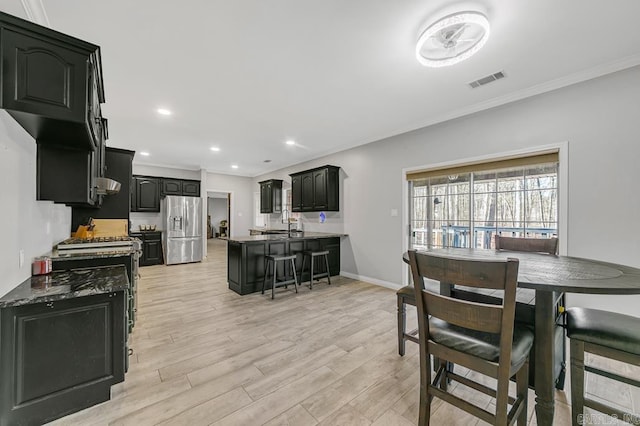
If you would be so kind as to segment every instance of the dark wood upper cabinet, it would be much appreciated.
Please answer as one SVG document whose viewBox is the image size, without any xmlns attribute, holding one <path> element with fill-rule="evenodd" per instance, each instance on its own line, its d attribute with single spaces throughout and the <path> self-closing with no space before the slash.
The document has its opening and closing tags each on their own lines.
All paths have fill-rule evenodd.
<svg viewBox="0 0 640 426">
<path fill-rule="evenodd" d="M 182 196 L 182 180 L 176 179 L 172 179 L 162 178 L 162 190 L 161 195 L 165 196 L 166 195 L 173 195 Z"/>
<path fill-rule="evenodd" d="M 104 94 L 99 47 L 25 20 L 0 12 L 0 25 L 1 85 L 0 107 L 7 110 L 38 142 L 51 142 L 81 149 L 95 150 L 98 146 L 101 118 L 100 104 L 104 102 Z"/>
<path fill-rule="evenodd" d="M 200 195 L 200 181 L 196 181 L 184 180 L 182 182 L 182 195 L 185 196 L 192 196 L 199 197 Z"/>
<path fill-rule="evenodd" d="M 270 180 L 259 182 L 260 188 L 260 212 L 264 214 L 275 213 L 282 213 L 282 180 L 277 180 L 273 179 Z"/>
<path fill-rule="evenodd" d="M 160 179 L 153 177 L 145 177 L 135 176 L 133 180 L 135 191 L 135 205 L 131 207 L 133 212 L 160 212 Z"/>
<path fill-rule="evenodd" d="M 302 180 L 301 175 L 292 175 L 291 184 L 291 208 L 293 212 L 302 212 Z"/>
<path fill-rule="evenodd" d="M 292 179 L 292 211 L 296 212 L 317 211 L 339 211 L 339 167 L 333 166 L 325 166 L 297 173 L 290 175 Z"/>
</svg>

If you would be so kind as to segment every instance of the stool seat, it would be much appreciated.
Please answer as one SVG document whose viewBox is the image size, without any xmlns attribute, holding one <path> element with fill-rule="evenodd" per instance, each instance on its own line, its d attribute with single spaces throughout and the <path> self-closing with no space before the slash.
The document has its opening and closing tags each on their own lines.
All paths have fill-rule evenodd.
<svg viewBox="0 0 640 426">
<path fill-rule="evenodd" d="M 323 255 L 328 255 L 329 253 L 328 249 L 323 251 L 304 251 L 303 253 L 307 255 L 309 255 L 313 257 Z"/>
<path fill-rule="evenodd" d="M 281 261 L 290 260 L 294 260 L 296 259 L 296 255 L 267 255 L 266 258 L 275 261 Z"/>
<path fill-rule="evenodd" d="M 583 308 L 569 308 L 566 312 L 567 318 L 567 334 L 570 339 L 575 339 L 603 346 L 638 355 L 640 355 L 640 318 L 633 317 L 613 312 L 609 312 L 600 310 Z"/>
</svg>

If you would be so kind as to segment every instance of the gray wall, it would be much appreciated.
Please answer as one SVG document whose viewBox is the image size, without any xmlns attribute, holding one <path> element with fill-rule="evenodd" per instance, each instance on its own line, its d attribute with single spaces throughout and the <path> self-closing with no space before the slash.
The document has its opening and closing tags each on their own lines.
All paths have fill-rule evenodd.
<svg viewBox="0 0 640 426">
<path fill-rule="evenodd" d="M 231 217 L 229 218 L 230 228 L 229 232 L 231 236 L 235 236 L 248 235 L 248 230 L 252 225 L 252 219 L 253 187 L 253 179 L 246 177 L 242 177 L 212 173 L 207 173 L 205 187 L 207 192 L 220 192 L 231 193 Z"/>
<path fill-rule="evenodd" d="M 565 246 L 569 255 L 592 258 L 640 267 L 640 228 L 636 223 L 640 215 L 640 202 L 635 185 L 640 179 L 640 142 L 640 66 L 630 69 L 451 121 L 390 138 L 254 178 L 254 188 L 261 179 L 278 178 L 290 182 L 289 173 L 327 164 L 340 166 L 342 170 L 341 212 L 328 224 L 318 225 L 316 215 L 305 217 L 305 230 L 342 230 L 350 235 L 342 244 L 342 269 L 348 274 L 384 284 L 401 285 L 403 272 L 401 255 L 404 250 L 402 236 L 403 199 L 408 195 L 403 192 L 403 169 L 497 154 L 568 141 L 568 239 Z M 569 299 L 572 304 L 585 304 L 639 315 L 640 296 L 622 297 L 613 296 L 573 295 Z M 390 216 L 391 209 L 398 209 L 398 217 Z"/>
<path fill-rule="evenodd" d="M 2 241 L 0 245 L 0 296 L 5 294 L 30 276 L 33 258 L 49 253 L 54 245 L 70 236 L 71 218 L 71 208 L 45 201 L 36 201 L 36 145 L 34 139 L 24 131 L 6 111 L 0 109 L 0 181 L 2 185 L 0 192 L 0 222 L 2 226 Z M 19 252 L 24 251 L 24 265 L 19 267 Z"/>
</svg>

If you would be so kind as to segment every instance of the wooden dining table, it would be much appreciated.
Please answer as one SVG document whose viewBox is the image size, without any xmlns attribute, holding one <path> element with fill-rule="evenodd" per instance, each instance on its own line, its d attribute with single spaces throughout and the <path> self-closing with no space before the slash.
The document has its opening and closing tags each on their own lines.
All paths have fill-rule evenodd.
<svg viewBox="0 0 640 426">
<path fill-rule="evenodd" d="M 425 250 L 442 255 L 474 260 L 490 260 L 512 258 L 519 258 L 518 286 L 535 290 L 535 335 L 534 346 L 536 357 L 534 385 L 536 396 L 535 408 L 538 426 L 552 425 L 554 416 L 554 360 L 555 346 L 554 332 L 557 316 L 557 302 L 564 293 L 576 293 L 622 295 L 640 294 L 640 269 L 627 266 L 590 259 L 523 252 L 459 248 L 441 248 Z M 408 256 L 406 252 L 403 259 L 408 263 Z"/>
</svg>

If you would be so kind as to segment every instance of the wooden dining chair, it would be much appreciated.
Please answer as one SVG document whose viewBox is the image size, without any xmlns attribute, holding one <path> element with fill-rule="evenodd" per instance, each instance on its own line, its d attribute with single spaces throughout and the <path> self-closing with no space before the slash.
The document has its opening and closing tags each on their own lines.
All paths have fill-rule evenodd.
<svg viewBox="0 0 640 426">
<path fill-rule="evenodd" d="M 558 238 L 554 237 L 550 238 L 529 238 L 507 237 L 496 234 L 495 237 L 495 246 L 496 250 L 505 250 L 527 252 L 534 252 L 545 253 L 553 255 L 556 255 L 558 250 Z"/>
<path fill-rule="evenodd" d="M 615 381 L 640 388 L 640 380 L 597 368 L 592 362 L 590 366 L 585 363 L 585 352 L 595 354 L 601 357 L 636 366 L 640 366 L 640 318 L 629 316 L 614 312 L 575 307 L 566 310 L 567 334 L 570 340 L 571 374 L 571 400 L 572 422 L 573 426 L 590 423 L 584 419 L 584 406 L 631 424 L 640 425 L 640 412 L 632 413 L 623 411 L 601 399 L 596 400 L 585 395 L 585 373 L 587 372 L 608 378 L 607 383 Z M 613 418 L 609 423 L 614 423 Z"/>
<path fill-rule="evenodd" d="M 491 424 L 510 425 L 517 421 L 519 426 L 527 425 L 528 357 L 534 338 L 533 331 L 527 326 L 515 324 L 515 302 L 519 261 L 515 259 L 471 261 L 410 250 L 409 259 L 414 283 L 418 320 L 420 356 L 420 392 L 419 425 L 429 425 L 432 397 L 437 397 Z M 503 303 L 499 305 L 472 302 L 437 294 L 424 290 L 424 278 L 460 285 L 504 291 Z M 495 398 L 496 413 L 490 412 L 448 391 L 447 383 L 450 379 Z M 498 380 L 496 390 L 447 370 L 447 363 L 457 364 Z M 516 379 L 516 398 L 508 396 L 509 380 L 514 374 Z M 439 360 L 438 368 L 432 381 L 430 354 Z"/>
</svg>

